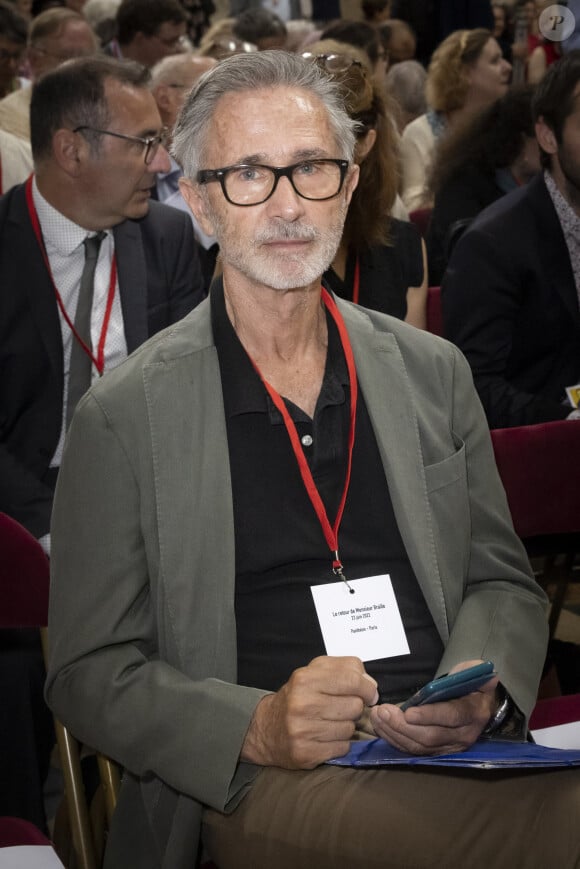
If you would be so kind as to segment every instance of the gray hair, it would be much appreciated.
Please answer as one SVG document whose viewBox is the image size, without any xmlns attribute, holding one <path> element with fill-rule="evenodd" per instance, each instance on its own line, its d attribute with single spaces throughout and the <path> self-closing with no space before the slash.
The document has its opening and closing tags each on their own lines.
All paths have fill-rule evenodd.
<svg viewBox="0 0 580 869">
<path fill-rule="evenodd" d="M 172 154 L 182 167 L 186 178 L 195 179 L 204 157 L 211 120 L 219 100 L 229 92 L 247 92 L 274 87 L 291 87 L 309 91 L 324 104 L 340 157 L 352 161 L 354 152 L 356 123 L 351 120 L 346 112 L 339 88 L 314 62 L 281 50 L 268 50 L 260 52 L 239 54 L 222 60 L 217 66 L 201 77 L 187 98 L 177 122 L 173 136 Z"/>
<path fill-rule="evenodd" d="M 425 93 L 425 88 L 427 73 L 424 67 L 418 62 L 414 60 L 407 60 L 393 65 L 388 71 L 386 77 L 387 87 L 405 112 L 416 116 L 426 113 L 427 105 Z"/>
</svg>

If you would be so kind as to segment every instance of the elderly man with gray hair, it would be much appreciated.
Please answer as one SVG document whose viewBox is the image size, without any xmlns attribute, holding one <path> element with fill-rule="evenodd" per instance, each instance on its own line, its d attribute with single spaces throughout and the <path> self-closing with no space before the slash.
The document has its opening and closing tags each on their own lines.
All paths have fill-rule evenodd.
<svg viewBox="0 0 580 869">
<path fill-rule="evenodd" d="M 571 819 L 580 811 L 579 771 L 474 776 L 415 768 L 366 770 L 325 765 L 348 752 L 353 738 L 383 737 L 403 751 L 426 756 L 470 747 L 483 732 L 525 737 L 527 717 L 534 703 L 547 640 L 544 600 L 512 527 L 484 419 L 465 361 L 453 346 L 397 320 L 334 298 L 320 280 L 335 254 L 359 171 L 353 160 L 356 127 L 343 110 L 338 91 L 318 63 L 276 50 L 228 57 L 201 79 L 188 98 L 175 131 L 173 150 L 184 171 L 182 190 L 204 231 L 218 236 L 224 269 L 202 305 L 93 387 L 74 414 L 54 512 L 50 631 L 52 652 L 46 693 L 55 711 L 82 740 L 116 758 L 126 769 L 104 861 L 108 869 L 192 869 L 200 840 L 220 869 L 358 869 L 364 867 L 570 867 L 578 864 L 580 845 Z M 489 657 L 498 673 L 469 696 L 404 711 L 398 703 L 435 674 L 454 672 Z"/>
</svg>

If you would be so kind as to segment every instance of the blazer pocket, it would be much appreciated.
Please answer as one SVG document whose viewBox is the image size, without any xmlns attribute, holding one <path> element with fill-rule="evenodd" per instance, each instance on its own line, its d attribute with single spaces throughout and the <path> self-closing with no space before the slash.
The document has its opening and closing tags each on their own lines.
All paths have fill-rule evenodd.
<svg viewBox="0 0 580 869">
<path fill-rule="evenodd" d="M 471 519 L 468 489 L 465 445 L 460 441 L 457 451 L 441 461 L 425 468 L 428 498 L 430 507 L 436 552 L 441 576 L 447 578 L 444 583 L 447 611 L 451 624 L 461 603 L 461 593 L 467 572 L 470 554 L 471 530 Z"/>
<path fill-rule="evenodd" d="M 457 451 L 439 462 L 425 467 L 425 473 L 427 489 L 428 493 L 434 492 L 440 489 L 466 479 L 466 467 L 465 444 L 459 440 Z"/>
</svg>

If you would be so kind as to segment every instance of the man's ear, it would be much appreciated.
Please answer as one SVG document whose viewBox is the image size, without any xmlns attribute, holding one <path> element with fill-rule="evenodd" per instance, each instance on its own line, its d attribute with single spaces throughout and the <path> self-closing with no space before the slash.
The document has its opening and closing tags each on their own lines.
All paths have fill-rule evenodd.
<svg viewBox="0 0 580 869">
<path fill-rule="evenodd" d="M 68 129 L 58 129 L 53 136 L 52 145 L 53 157 L 61 169 L 72 177 L 76 177 L 81 173 L 85 157 L 89 149 L 89 144 L 83 136 Z"/>
<path fill-rule="evenodd" d="M 358 185 L 360 170 L 358 163 L 353 163 L 348 170 L 344 188 L 347 205 L 349 205 L 354 191 Z"/>
<path fill-rule="evenodd" d="M 558 143 L 555 135 L 553 131 L 546 123 L 542 115 L 535 124 L 535 132 L 538 143 L 543 151 L 551 155 L 556 154 L 558 149 Z"/>
<path fill-rule="evenodd" d="M 205 193 L 201 191 L 200 185 L 186 178 L 182 178 L 178 181 L 181 193 L 204 233 L 209 236 L 215 236 L 215 228 L 214 223 L 208 211 L 206 197 Z"/>
</svg>

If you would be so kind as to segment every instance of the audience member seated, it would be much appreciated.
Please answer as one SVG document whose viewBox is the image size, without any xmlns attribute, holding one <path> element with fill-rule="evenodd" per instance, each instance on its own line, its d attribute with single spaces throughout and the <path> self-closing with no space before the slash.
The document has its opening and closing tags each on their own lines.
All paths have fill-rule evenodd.
<svg viewBox="0 0 580 869">
<path fill-rule="evenodd" d="M 318 40 L 320 31 L 318 29 L 315 22 L 304 18 L 298 18 L 286 22 L 286 50 L 292 52 L 300 52 L 307 44 Z"/>
<path fill-rule="evenodd" d="M 498 44 L 486 29 L 456 31 L 446 38 L 435 51 L 429 66 L 426 84 L 426 94 L 429 110 L 406 126 L 401 140 L 402 176 L 401 196 L 407 208 L 411 211 L 432 205 L 428 187 L 428 178 L 438 141 L 445 132 L 471 115 L 476 115 L 505 93 L 509 87 L 510 66 L 503 58 Z"/>
<path fill-rule="evenodd" d="M 391 10 L 392 0 L 361 0 L 360 5 L 364 20 L 367 23 L 376 26 L 387 20 L 391 17 Z"/>
<path fill-rule="evenodd" d="M 187 20 L 187 37 L 191 46 L 195 47 L 199 46 L 200 41 L 204 34 L 210 27 L 212 17 L 217 10 L 214 0 L 180 0 L 181 4 L 186 12 Z"/>
<path fill-rule="evenodd" d="M 379 28 L 375 28 L 363 21 L 339 20 L 325 27 L 320 36 L 321 40 L 330 39 L 349 44 L 363 50 L 367 55 L 371 65 L 371 70 L 379 86 L 383 87 L 388 66 L 388 56 L 384 39 Z"/>
<path fill-rule="evenodd" d="M 24 182 L 32 171 L 32 157 L 29 143 L 0 129 L 0 195 L 5 193 L 17 184 Z"/>
<path fill-rule="evenodd" d="M 379 26 L 379 31 L 388 56 L 388 63 L 389 67 L 404 61 L 414 59 L 416 54 L 416 47 L 417 43 L 415 33 L 407 22 L 399 19 L 390 19 Z"/>
<path fill-rule="evenodd" d="M 223 258 L 223 278 L 195 311 L 93 386 L 77 410 L 71 427 L 54 510 L 54 544 L 49 626 L 52 645 L 46 695 L 54 711 L 83 740 L 118 760 L 125 770 L 104 864 L 111 867 L 194 867 L 201 842 L 220 869 L 363 869 L 386 866 L 457 869 L 571 867 L 580 860 L 575 818 L 580 814 L 579 770 L 465 773 L 449 770 L 336 768 L 324 762 L 348 752 L 352 738 L 379 734 L 397 747 L 425 757 L 470 748 L 483 732 L 526 738 L 526 719 L 534 705 L 547 637 L 545 600 L 511 524 L 485 421 L 466 361 L 454 346 L 398 320 L 321 293 L 321 272 L 335 251 L 359 168 L 353 165 L 354 131 L 337 89 L 317 68 L 293 53 L 270 51 L 224 59 L 195 86 L 181 113 L 173 144 L 185 175 L 184 194 L 207 231 L 217 233 Z M 433 674 L 459 670 L 484 655 L 499 671 L 481 690 L 452 701 L 401 710 L 397 703 Z M 371 633 L 353 627 L 349 611 L 364 600 L 379 644 L 365 647 Z M 244 165 L 249 155 L 258 155 L 262 164 Z"/>
<path fill-rule="evenodd" d="M 580 324 L 579 301 L 580 279 L 580 152 L 577 145 L 580 116 L 580 51 L 572 52 L 551 67 L 539 85 L 532 106 L 544 172 L 523 187 L 503 197 L 480 214 L 455 247 L 441 288 L 445 333 L 466 354 L 491 427 L 519 426 L 580 416 L 568 401 L 566 389 L 580 382 Z"/>
<path fill-rule="evenodd" d="M 188 93 L 199 77 L 218 63 L 215 59 L 187 52 L 166 57 L 153 67 L 151 74 L 151 89 L 157 105 L 162 122 L 169 132 L 167 147 L 171 147 L 171 137 L 179 112 Z M 199 244 L 199 249 L 205 284 L 209 285 L 214 270 L 217 251 L 214 237 L 206 236 L 183 199 L 179 186 L 179 179 L 183 173 L 175 158 L 170 155 L 170 169 L 166 172 L 159 172 L 156 177 L 156 199 L 185 212 L 192 220 L 195 237 Z"/>
<path fill-rule="evenodd" d="M 393 99 L 396 105 L 396 117 L 398 129 L 401 134 L 407 125 L 416 118 L 425 113 L 427 109 L 425 90 L 427 72 L 424 67 L 416 60 L 407 60 L 390 67 L 386 76 L 387 91 Z"/>
<path fill-rule="evenodd" d="M 439 286 L 452 248 L 465 228 L 482 210 L 505 194 L 531 180 L 540 170 L 540 157 L 531 112 L 532 86 L 511 90 L 478 116 L 452 132 L 439 144 L 432 172 L 430 187 L 435 200 L 427 236 L 427 245 L 429 265 L 429 282 L 431 286 Z"/>
<path fill-rule="evenodd" d="M 246 9 L 235 18 L 232 29 L 234 37 L 240 41 L 249 43 L 257 46 L 258 50 L 277 49 L 285 49 L 287 32 L 285 23 L 280 17 L 268 9 L 260 6 Z"/>
<path fill-rule="evenodd" d="M 121 0 L 87 0 L 83 8 L 83 15 L 94 31 L 102 47 L 106 46 L 115 38 L 116 32 L 116 19 L 117 13 Z"/>
<path fill-rule="evenodd" d="M 179 0 L 122 0 L 117 11 L 116 21 L 117 35 L 106 47 L 106 52 L 119 59 L 129 59 L 140 63 L 149 68 L 166 56 L 191 48 L 186 37 L 187 28 L 185 11 Z"/>
<path fill-rule="evenodd" d="M 58 7 L 45 10 L 32 20 L 29 31 L 27 56 L 32 85 L 36 83 L 49 71 L 55 69 L 65 61 L 74 58 L 94 55 L 99 49 L 98 40 L 87 21 L 76 11 Z M 25 87 L 0 100 L 0 128 L 30 142 L 30 104 L 32 87 Z"/>
<path fill-rule="evenodd" d="M 10 2 L 0 2 L 0 99 L 20 89 L 22 85 L 18 75 L 25 51 L 28 28 L 28 22 Z"/>
<path fill-rule="evenodd" d="M 238 53 L 254 52 L 258 50 L 257 45 L 238 39 L 233 32 L 233 27 L 235 22 L 235 18 L 223 18 L 212 24 L 201 40 L 198 52 L 199 56 L 209 57 L 220 60 Z"/>
<path fill-rule="evenodd" d="M 494 26 L 492 34 L 501 48 L 503 57 L 511 64 L 513 53 L 512 47 L 513 43 L 513 38 L 512 23 L 510 13 L 510 7 L 505 3 L 495 1 L 492 5 L 492 10 L 494 18 Z"/>
<path fill-rule="evenodd" d="M 552 0 L 529 0 L 523 4 L 528 20 L 527 54 L 526 71 L 526 80 L 533 84 L 538 83 L 544 75 L 548 67 L 560 57 L 560 46 L 558 42 L 545 38 L 540 29 L 539 22 L 542 11 L 548 6 L 553 5 Z"/>
<path fill-rule="evenodd" d="M 323 276 L 335 294 L 369 308 L 390 314 L 422 328 L 426 325 L 427 270 L 423 243 L 415 225 L 390 217 L 397 189 L 396 144 L 392 119 L 388 115 L 384 96 L 365 67 L 364 54 L 352 46 L 326 40 L 308 47 L 317 61 L 339 85 L 350 117 L 359 123 L 354 161 L 360 166 L 359 182 L 351 199 L 341 242 L 330 268 Z"/>
<path fill-rule="evenodd" d="M 163 146 L 162 125 L 143 66 L 102 57 L 71 62 L 44 76 L 34 89 L 31 110 L 32 148 L 36 176 L 24 185 L 16 186 L 0 200 L 0 284 L 3 288 L 0 315 L 1 333 L 0 348 L 0 407 L 3 421 L 0 446 L 0 510 L 16 518 L 49 548 L 49 526 L 54 487 L 62 453 L 66 426 L 79 396 L 82 376 L 88 383 L 116 365 L 152 334 L 183 317 L 204 295 L 199 258 L 188 216 L 149 199 L 156 172 L 169 170 L 169 158 Z M 97 255 L 93 299 L 86 295 L 86 326 L 79 322 L 78 302 L 85 259 L 85 238 L 104 234 Z M 151 131 L 151 138 L 142 138 L 144 130 Z"/>
</svg>

